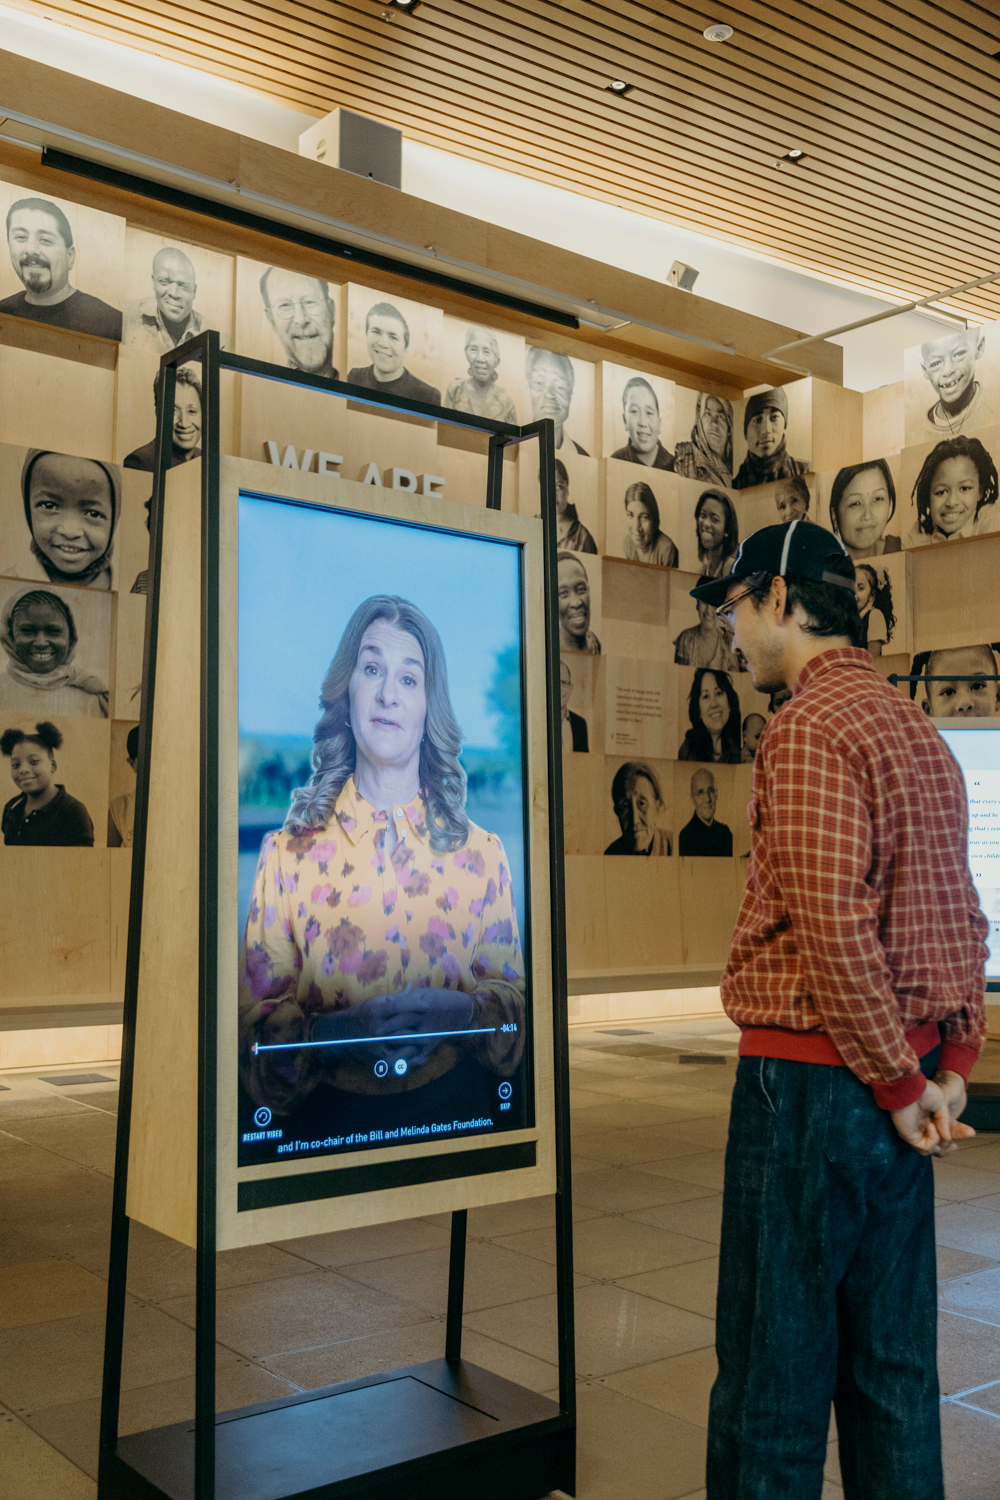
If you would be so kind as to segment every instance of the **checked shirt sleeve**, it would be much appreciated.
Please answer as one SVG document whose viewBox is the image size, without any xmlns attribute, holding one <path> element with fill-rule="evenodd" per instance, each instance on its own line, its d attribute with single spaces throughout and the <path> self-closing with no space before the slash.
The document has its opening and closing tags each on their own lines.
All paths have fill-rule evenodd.
<svg viewBox="0 0 1000 1500">
<path fill-rule="evenodd" d="M 925 1083 L 916 1053 L 907 1042 L 892 988 L 890 971 L 879 937 L 879 899 L 868 880 L 873 848 L 871 789 L 863 759 L 851 760 L 834 748 L 820 726 L 801 717 L 781 726 L 775 722 L 766 752 L 768 843 L 775 878 L 788 913 L 801 965 L 802 980 L 825 1030 L 846 1065 L 874 1091 L 879 1107 L 898 1110 L 921 1096 Z"/>
</svg>

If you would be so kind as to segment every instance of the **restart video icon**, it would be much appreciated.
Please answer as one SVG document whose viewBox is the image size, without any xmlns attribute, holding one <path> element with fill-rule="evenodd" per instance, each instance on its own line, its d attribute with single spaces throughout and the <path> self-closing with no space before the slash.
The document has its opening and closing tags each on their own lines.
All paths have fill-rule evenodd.
<svg viewBox="0 0 1000 1500">
<path fill-rule="evenodd" d="M 254 1117 L 254 1123 L 259 1128 L 264 1128 L 270 1124 L 272 1117 L 272 1111 L 264 1105 L 256 1110 Z"/>
</svg>

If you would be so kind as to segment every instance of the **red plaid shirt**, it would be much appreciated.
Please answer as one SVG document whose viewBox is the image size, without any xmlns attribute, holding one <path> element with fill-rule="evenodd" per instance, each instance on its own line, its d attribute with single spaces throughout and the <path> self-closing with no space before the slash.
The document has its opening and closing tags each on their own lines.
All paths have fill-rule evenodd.
<svg viewBox="0 0 1000 1500">
<path fill-rule="evenodd" d="M 744 1029 L 740 1053 L 845 1064 L 872 1089 L 881 1108 L 899 1109 L 919 1098 L 925 1085 L 918 1059 L 942 1040 L 941 1065 L 968 1076 L 984 1039 L 984 939 L 988 930 L 967 865 L 967 800 L 961 771 L 926 716 L 880 676 L 864 650 L 832 649 L 811 660 L 799 676 L 792 698 L 765 727 L 756 753 L 749 815 L 753 833 L 747 884 L 721 989 L 726 1013 Z"/>
</svg>

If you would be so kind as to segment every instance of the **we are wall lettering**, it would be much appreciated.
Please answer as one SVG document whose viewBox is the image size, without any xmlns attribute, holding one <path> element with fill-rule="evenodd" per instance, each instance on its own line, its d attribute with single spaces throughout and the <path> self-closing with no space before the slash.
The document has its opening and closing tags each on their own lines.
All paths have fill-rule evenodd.
<svg viewBox="0 0 1000 1500">
<path fill-rule="evenodd" d="M 376 462 L 369 462 L 359 478 L 361 483 L 425 495 L 442 496 L 446 479 L 432 474 L 417 475 L 408 469 L 396 467 L 386 470 L 387 479 L 385 481 Z M 271 465 L 307 472 L 312 470 L 315 461 L 315 472 L 341 477 L 340 467 L 344 461 L 342 456 L 327 452 L 304 449 L 300 463 L 297 451 L 292 445 L 286 446 L 283 457 L 276 442 L 269 440 L 264 444 Z"/>
</svg>

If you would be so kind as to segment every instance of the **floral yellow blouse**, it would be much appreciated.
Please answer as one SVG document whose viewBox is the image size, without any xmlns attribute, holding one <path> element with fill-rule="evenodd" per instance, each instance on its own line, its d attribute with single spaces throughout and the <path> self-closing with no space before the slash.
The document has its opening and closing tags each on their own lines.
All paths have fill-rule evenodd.
<svg viewBox="0 0 1000 1500">
<path fill-rule="evenodd" d="M 240 964 L 240 1076 L 255 1102 L 287 1114 L 321 1081 L 354 1093 L 404 1092 L 443 1076 L 459 1061 L 459 1046 L 443 1041 L 423 1067 L 377 1083 L 370 1069 L 334 1048 L 254 1054 L 254 1043 L 308 1041 L 312 1016 L 412 987 L 455 988 L 476 997 L 475 1027 L 496 1026 L 495 1033 L 471 1037 L 460 1047 L 495 1074 L 509 1077 L 521 1061 L 525 1037 L 525 987 L 523 958 L 506 856 L 499 838 L 471 823 L 466 845 L 454 852 L 438 853 L 431 848 L 425 803 L 420 797 L 391 811 L 398 841 L 390 858 L 385 853 L 387 817 L 361 798 L 351 777 L 342 789 L 327 827 L 301 835 L 282 831 L 265 837 L 257 870 Z"/>
</svg>

